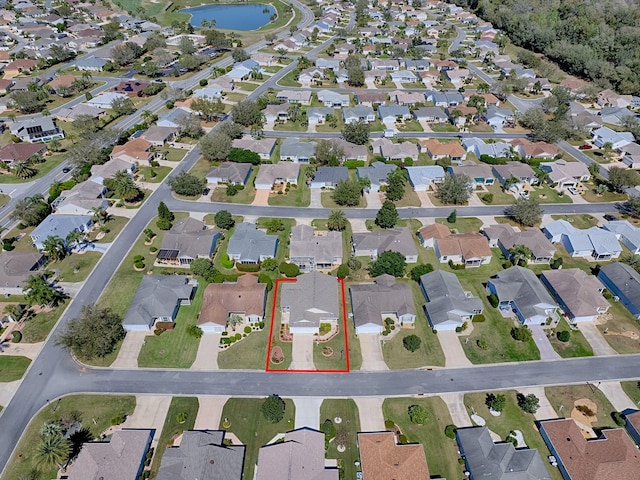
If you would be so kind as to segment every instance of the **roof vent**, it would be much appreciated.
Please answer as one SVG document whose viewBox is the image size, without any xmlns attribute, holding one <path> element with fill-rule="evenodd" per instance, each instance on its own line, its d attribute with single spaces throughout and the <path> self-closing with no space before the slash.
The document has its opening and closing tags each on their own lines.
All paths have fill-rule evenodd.
<svg viewBox="0 0 640 480">
<path fill-rule="evenodd" d="M 212 459 L 208 462 L 212 465 L 215 464 L 215 460 Z"/>
</svg>

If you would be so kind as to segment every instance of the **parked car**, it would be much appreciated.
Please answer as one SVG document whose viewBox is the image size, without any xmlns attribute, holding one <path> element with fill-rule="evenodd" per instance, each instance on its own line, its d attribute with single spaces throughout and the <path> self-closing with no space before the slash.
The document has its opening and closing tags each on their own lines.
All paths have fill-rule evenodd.
<svg viewBox="0 0 640 480">
<path fill-rule="evenodd" d="M 588 144 L 585 144 L 578 147 L 579 150 L 589 150 L 593 148 L 594 147 Z"/>
<path fill-rule="evenodd" d="M 578 190 L 574 187 L 568 187 L 568 191 L 573 195 L 577 195 L 579 194 Z"/>
<path fill-rule="evenodd" d="M 616 221 L 620 220 L 617 216 L 610 214 L 605 214 L 604 217 L 605 220 L 610 221 Z"/>
<path fill-rule="evenodd" d="M 522 191 L 521 193 L 520 191 L 520 196 L 525 199 L 529 199 L 529 195 L 528 191 Z"/>
<path fill-rule="evenodd" d="M 206 187 L 205 187 L 202 192 L 203 197 L 204 196 L 207 196 L 210 192 L 210 188 Z"/>
</svg>

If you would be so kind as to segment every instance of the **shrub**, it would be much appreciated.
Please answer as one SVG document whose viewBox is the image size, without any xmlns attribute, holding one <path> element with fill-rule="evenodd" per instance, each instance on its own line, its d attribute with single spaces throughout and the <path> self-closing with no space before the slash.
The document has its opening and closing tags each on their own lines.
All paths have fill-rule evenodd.
<svg viewBox="0 0 640 480">
<path fill-rule="evenodd" d="M 406 444 L 408 443 L 408 439 L 407 438 L 404 434 L 400 434 L 398 437 L 399 444 Z"/>
<path fill-rule="evenodd" d="M 299 267 L 296 265 L 292 263 L 282 262 L 279 267 L 279 272 L 289 278 L 297 277 L 300 273 Z"/>
<path fill-rule="evenodd" d="M 499 301 L 498 297 L 494 294 L 493 293 L 489 295 L 488 299 L 491 306 L 495 308 L 498 307 L 499 303 Z"/>
<path fill-rule="evenodd" d="M 266 398 L 262 405 L 261 410 L 262 413 L 265 418 L 272 423 L 277 423 L 281 421 L 284 417 L 285 410 L 286 406 L 285 402 L 277 394 L 273 394 Z"/>
<path fill-rule="evenodd" d="M 202 79 L 199 81 L 199 85 L 203 87 L 206 87 L 208 84 L 208 79 Z"/>
<path fill-rule="evenodd" d="M 199 327 L 196 325 L 189 325 L 186 329 L 186 334 L 194 338 L 201 338 L 203 334 L 203 330 Z"/>
<path fill-rule="evenodd" d="M 356 271 L 362 268 L 362 264 L 359 260 L 354 257 L 352 257 L 348 260 L 347 265 L 350 270 Z"/>
<path fill-rule="evenodd" d="M 454 209 L 447 218 L 447 222 L 450 223 L 455 223 L 457 219 L 457 211 Z"/>
<path fill-rule="evenodd" d="M 532 332 L 525 326 L 515 327 L 511 329 L 511 335 L 513 339 L 517 341 L 524 342 L 531 340 L 532 336 Z"/>
<path fill-rule="evenodd" d="M 260 271 L 260 264 L 247 264 L 237 263 L 235 268 L 239 271 L 244 272 L 256 272 Z"/>
<path fill-rule="evenodd" d="M 463 264 L 455 264 L 451 258 L 448 262 L 448 266 L 453 270 L 462 270 L 466 269 L 466 264 L 462 263 Z"/>
<path fill-rule="evenodd" d="M 11 342 L 14 343 L 20 343 L 22 339 L 22 334 L 20 331 L 16 330 L 12 332 L 12 337 Z"/>
<path fill-rule="evenodd" d="M 615 411 L 611 413 L 611 415 L 614 421 L 618 426 L 623 427 L 627 424 L 625 416 L 622 413 Z"/>
<path fill-rule="evenodd" d="M 512 262 L 510 260 L 506 260 L 506 261 L 502 263 L 502 267 L 505 269 L 507 269 L 513 266 Z"/>
<path fill-rule="evenodd" d="M 137 269 L 144 269 L 145 267 L 145 266 L 144 262 L 140 261 L 136 261 L 138 262 L 134 262 L 134 267 Z"/>
<path fill-rule="evenodd" d="M 483 195 L 482 200 L 487 203 L 491 204 L 493 202 L 494 198 L 493 194 L 491 193 L 487 193 Z"/>
<path fill-rule="evenodd" d="M 245 326 L 244 329 L 244 333 L 247 334 L 251 333 L 252 329 L 250 326 Z"/>
<path fill-rule="evenodd" d="M 427 410 L 423 407 L 419 405 L 412 405 L 408 407 L 408 414 L 412 423 L 417 424 L 423 425 L 427 423 L 428 419 L 428 414 Z"/>
<path fill-rule="evenodd" d="M 568 342 L 570 339 L 571 335 L 570 331 L 566 330 L 563 330 L 556 333 L 557 339 L 562 342 Z"/>
<path fill-rule="evenodd" d="M 188 416 L 186 412 L 181 412 L 176 415 L 176 421 L 179 423 L 183 423 L 187 420 Z"/>
<path fill-rule="evenodd" d="M 456 425 L 450 424 L 446 426 L 444 432 L 447 437 L 453 439 L 455 439 L 455 433 L 457 429 Z"/>
<path fill-rule="evenodd" d="M 320 430 L 325 434 L 325 438 L 329 440 L 335 437 L 336 433 L 336 429 L 334 424 L 331 419 L 326 419 L 321 426 Z"/>
<path fill-rule="evenodd" d="M 485 322 L 486 319 L 484 315 L 482 314 L 475 314 L 472 320 L 473 323 L 480 323 Z"/>
<path fill-rule="evenodd" d="M 413 281 L 419 282 L 421 276 L 434 271 L 434 268 L 432 264 L 421 264 L 412 268 L 410 272 L 410 276 Z"/>
<path fill-rule="evenodd" d="M 165 105 L 168 110 L 169 108 L 169 110 L 174 108 L 174 103 L 172 102 L 167 102 L 166 105 Z"/>
<path fill-rule="evenodd" d="M 259 274 L 258 279 L 259 283 L 262 283 L 266 285 L 267 291 L 271 291 L 273 287 L 273 283 L 272 279 L 266 274 L 263 273 Z"/>
<path fill-rule="evenodd" d="M 224 253 L 221 258 L 221 263 L 223 267 L 229 269 L 233 268 L 234 264 L 234 261 L 230 259 L 228 254 Z"/>
<path fill-rule="evenodd" d="M 517 397 L 517 402 L 519 407 L 524 411 L 528 413 L 535 414 L 539 407 L 539 399 L 536 395 L 532 394 L 525 395 L 518 392 Z"/>
<path fill-rule="evenodd" d="M 403 338 L 403 345 L 405 349 L 411 352 L 414 352 L 420 348 L 421 344 L 421 339 L 416 335 L 409 335 Z"/>
<path fill-rule="evenodd" d="M 155 329 L 154 330 L 154 335 L 156 336 L 160 336 L 166 330 L 158 328 L 157 328 Z"/>
<path fill-rule="evenodd" d="M 226 195 L 230 197 L 232 197 L 236 195 L 241 189 L 239 185 L 228 185 L 226 189 Z"/>
<path fill-rule="evenodd" d="M 551 270 L 552 269 L 558 269 L 562 266 L 563 262 L 563 258 L 561 257 L 560 257 L 553 259 L 550 263 Z"/>
<path fill-rule="evenodd" d="M 116 426 L 121 424 L 124 423 L 125 420 L 123 416 L 121 415 L 117 415 L 110 420 L 110 424 L 113 426 Z"/>
<path fill-rule="evenodd" d="M 388 429 L 395 429 L 396 426 L 394 422 L 390 420 L 385 420 L 385 428 Z"/>
<path fill-rule="evenodd" d="M 151 254 L 156 253 L 158 250 L 158 248 L 154 246 L 152 246 L 149 250 Z"/>
<path fill-rule="evenodd" d="M 350 271 L 348 265 L 344 264 L 342 264 L 338 267 L 337 272 L 337 277 L 340 278 L 344 279 L 345 278 L 349 275 Z"/>
<path fill-rule="evenodd" d="M 144 259 L 145 258 L 141 255 L 136 255 L 133 257 L 133 261 L 134 263 L 138 262 L 142 262 Z"/>
<path fill-rule="evenodd" d="M 608 300 L 612 300 L 614 297 L 612 293 L 607 289 L 604 289 L 602 293 L 603 297 Z"/>
<path fill-rule="evenodd" d="M 485 404 L 487 407 L 496 412 L 502 412 L 502 411 L 506 405 L 506 398 L 504 394 L 500 394 L 496 395 L 492 393 L 486 394 Z"/>
<path fill-rule="evenodd" d="M 482 338 L 477 340 L 477 346 L 482 350 L 487 350 L 489 346 L 487 340 Z"/>
<path fill-rule="evenodd" d="M 268 258 L 261 262 L 261 269 L 265 271 L 274 271 L 278 270 L 278 264 L 276 259 L 272 258 Z"/>
</svg>

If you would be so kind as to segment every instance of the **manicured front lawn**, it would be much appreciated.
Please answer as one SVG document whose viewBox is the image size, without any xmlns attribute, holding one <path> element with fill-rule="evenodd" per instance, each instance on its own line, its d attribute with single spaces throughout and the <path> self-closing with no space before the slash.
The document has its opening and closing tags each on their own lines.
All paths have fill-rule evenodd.
<svg viewBox="0 0 640 480">
<path fill-rule="evenodd" d="M 409 183 L 408 181 L 405 186 L 405 191 L 404 195 L 402 199 L 394 202 L 397 208 L 408 207 L 420 207 L 421 205 L 420 199 Z"/>
<path fill-rule="evenodd" d="M 250 398 L 231 398 L 226 403 L 222 412 L 219 429 L 234 433 L 246 448 L 245 455 L 243 477 L 249 479 L 253 478 L 259 450 L 269 442 L 279 433 L 284 433 L 294 429 L 295 407 L 293 401 L 289 399 L 285 400 L 286 405 L 284 418 L 278 423 L 271 423 L 261 414 L 261 409 L 264 399 Z M 225 428 L 225 419 L 231 425 Z"/>
<path fill-rule="evenodd" d="M 151 469 L 153 478 L 157 475 L 165 449 L 172 444 L 173 437 L 185 431 L 193 429 L 199 408 L 199 403 L 197 397 L 173 397 L 170 404 L 154 455 Z M 186 413 L 186 419 L 182 424 L 178 421 L 177 416 L 182 413 Z"/>
<path fill-rule="evenodd" d="M 456 441 L 445 436 L 444 431 L 446 426 L 453 423 L 448 408 L 441 398 L 437 397 L 428 398 L 386 398 L 382 407 L 385 420 L 389 420 L 395 423 L 410 443 L 420 443 L 424 449 L 431 478 L 437 477 L 451 479 L 463 478 L 463 468 L 457 461 L 459 456 Z M 420 405 L 429 412 L 428 422 L 424 425 L 413 424 L 410 420 L 407 412 L 410 405 Z"/>
<path fill-rule="evenodd" d="M 636 405 L 640 405 L 640 382 L 636 381 L 627 381 L 625 382 L 621 382 L 621 385 L 624 391 L 631 399 Z"/>
<path fill-rule="evenodd" d="M 13 184 L 31 182 L 40 179 L 61 163 L 67 156 L 61 154 L 45 157 L 45 162 L 33 166 L 38 172 L 32 177 L 25 179 L 20 178 L 13 174 L 4 170 L 0 171 L 0 184 Z"/>
<path fill-rule="evenodd" d="M 81 254 L 74 253 L 68 256 L 61 261 L 49 264 L 47 268 L 57 272 L 57 280 L 63 282 L 78 282 L 85 281 L 103 254 L 96 252 L 86 252 Z"/>
<path fill-rule="evenodd" d="M 358 205 L 354 207 L 348 207 L 339 205 L 334 201 L 333 196 L 333 191 L 321 191 L 321 203 L 324 208 L 338 209 L 355 208 L 366 208 L 367 204 L 365 196 L 360 196 L 360 200 Z"/>
<path fill-rule="evenodd" d="M 594 217 L 588 214 L 578 214 L 574 215 L 552 215 L 551 217 L 555 220 L 565 220 L 570 223 L 576 228 L 581 229 L 587 229 L 594 226 L 597 226 L 598 220 Z"/>
<path fill-rule="evenodd" d="M 280 335 L 281 321 L 282 314 L 280 305 L 281 289 L 282 284 L 281 283 L 276 293 L 277 297 L 273 300 L 276 301 L 275 316 L 271 316 L 271 310 L 265 313 L 265 319 L 269 319 L 266 322 L 265 329 L 270 329 L 273 321 L 273 328 L 271 342 L 271 358 L 269 358 L 269 368 L 273 370 L 285 370 L 289 369 L 292 359 L 292 350 L 293 342 L 291 341 L 285 342 L 280 340 L 279 335 Z M 283 359 L 281 363 L 277 364 L 272 361 L 273 354 L 272 353 L 275 347 L 279 347 L 282 351 Z"/>
<path fill-rule="evenodd" d="M 590 345 L 587 341 L 582 333 L 578 330 L 571 330 L 564 317 L 559 323 L 553 334 L 550 338 L 550 342 L 554 349 L 561 357 L 566 358 L 589 356 L 593 356 L 593 351 Z M 570 340 L 567 342 L 562 342 L 557 338 L 557 334 L 562 331 L 570 331 Z"/>
<path fill-rule="evenodd" d="M 227 195 L 227 185 L 219 185 L 214 188 L 211 194 L 211 202 L 220 202 L 240 204 L 249 204 L 254 200 L 256 192 L 254 186 L 254 182 L 258 169 L 254 167 L 252 171 L 245 187 L 232 196 Z"/>
<path fill-rule="evenodd" d="M 162 150 L 165 154 L 165 159 L 169 161 L 173 161 L 178 162 L 182 160 L 188 151 L 188 150 L 176 148 L 167 148 Z"/>
<path fill-rule="evenodd" d="M 284 87 L 300 87 L 301 85 L 302 84 L 295 80 L 296 76 L 296 73 L 294 69 L 292 71 L 283 76 L 282 78 L 277 81 L 277 85 Z"/>
<path fill-rule="evenodd" d="M 91 431 L 95 439 L 110 426 L 111 419 L 117 416 L 126 416 L 132 414 L 135 408 L 136 400 L 134 396 L 80 395 L 74 395 L 52 401 L 31 420 L 18 445 L 15 456 L 11 458 L 4 473 L 3 479 L 17 479 L 36 468 L 35 450 L 40 441 L 40 430 L 43 424 L 48 421 L 54 421 L 73 412 L 79 412 L 82 417 L 82 425 Z M 41 469 L 39 478 L 56 478 L 57 468 L 45 469 Z"/>
<path fill-rule="evenodd" d="M 638 322 L 624 306 L 621 302 L 610 301 L 611 306 L 606 316 L 607 320 L 606 323 L 598 324 L 597 327 L 603 335 L 604 338 L 614 350 L 621 354 L 631 354 L 640 352 L 640 342 L 636 339 L 640 338 L 640 329 Z"/>
<path fill-rule="evenodd" d="M 262 330 L 253 332 L 245 338 L 240 341 L 234 343 L 229 347 L 219 352 L 217 360 L 220 369 L 249 369 L 264 370 L 265 366 L 267 352 L 268 332 L 268 325 Z"/>
<path fill-rule="evenodd" d="M 458 129 L 454 126 L 447 122 L 448 123 L 436 124 L 437 123 L 431 124 L 431 129 L 435 132 L 458 132 Z"/>
<path fill-rule="evenodd" d="M 397 125 L 398 130 L 402 132 L 422 132 L 424 131 L 422 127 L 418 121 L 414 120 L 409 120 Z"/>
<path fill-rule="evenodd" d="M 2 355 L 0 358 L 0 383 L 5 382 L 10 382 L 21 379 L 32 361 L 28 357 L 20 356 Z"/>
<path fill-rule="evenodd" d="M 446 218 L 436 218 L 435 222 L 441 224 L 446 225 L 450 230 L 455 230 L 459 233 L 478 232 L 483 224 L 481 220 L 477 218 L 473 217 L 461 218 L 463 217 L 457 217 L 456 222 L 453 223 L 449 223 Z"/>
<path fill-rule="evenodd" d="M 196 325 L 201 308 L 206 282 L 199 278 L 199 285 L 191 305 L 185 305 L 181 306 L 176 317 L 174 330 L 166 331 L 159 336 L 148 336 L 141 349 L 138 358 L 138 365 L 142 368 L 189 368 L 192 364 L 196 357 L 200 340 L 187 334 L 187 326 Z"/>
<path fill-rule="evenodd" d="M 144 166 L 137 169 L 136 173 L 140 175 L 140 181 L 151 183 L 159 183 L 163 181 L 166 176 L 170 173 L 172 169 L 167 166 L 152 167 L 148 166 Z"/>
<path fill-rule="evenodd" d="M 309 187 L 304 180 L 296 185 L 291 185 L 288 192 L 284 192 L 280 195 L 269 195 L 268 204 L 274 206 L 280 206 L 303 207 L 309 206 L 311 196 Z"/>
<path fill-rule="evenodd" d="M 337 432 L 342 431 L 348 432 L 349 440 L 345 451 L 341 453 L 337 449 L 337 443 L 334 439 L 330 441 L 328 449 L 326 452 L 326 458 L 339 460 L 339 466 L 344 472 L 344 478 L 349 479 L 356 478 L 356 473 L 358 470 L 354 463 L 360 461 L 357 440 L 357 435 L 360 430 L 360 425 L 358 408 L 355 402 L 351 399 L 328 399 L 323 401 L 320 410 L 320 424 L 322 427 L 323 422 L 328 419 L 333 422 Z M 341 422 L 339 424 L 335 422 L 335 418 L 340 418 Z"/>
<path fill-rule="evenodd" d="M 400 369 L 417 368 L 427 366 L 444 366 L 445 360 L 442 349 L 436 335 L 432 331 L 429 325 L 423 307 L 425 300 L 418 283 L 408 279 L 399 279 L 399 281 L 409 284 L 412 290 L 416 312 L 415 328 L 401 329 L 390 341 L 381 336 L 383 341 L 382 352 L 386 363 L 390 369 Z M 403 338 L 413 334 L 417 335 L 422 341 L 420 348 L 414 352 L 407 351 L 403 344 Z"/>
<path fill-rule="evenodd" d="M 537 186 L 533 187 L 533 191 L 529 193 L 530 198 L 534 198 L 539 200 L 541 204 L 562 203 L 573 203 L 570 197 L 567 193 L 561 195 L 558 191 L 552 188 L 547 185 Z"/>
<path fill-rule="evenodd" d="M 498 183 L 491 185 L 485 186 L 489 193 L 493 195 L 493 199 L 490 203 L 485 201 L 483 197 L 488 193 L 480 191 L 475 192 L 484 204 L 491 205 L 509 205 L 515 202 L 513 195 L 504 191 Z"/>
<path fill-rule="evenodd" d="M 29 343 L 35 343 L 44 341 L 66 307 L 64 303 L 50 310 L 37 313 L 36 315 L 28 320 L 22 330 L 23 338 L 22 342 Z"/>
<path fill-rule="evenodd" d="M 238 82 L 234 84 L 238 89 L 251 92 L 255 90 L 259 85 L 254 83 L 246 82 Z"/>
<path fill-rule="evenodd" d="M 464 403 L 467 408 L 469 415 L 476 414 L 482 417 L 487 422 L 487 426 L 491 431 L 496 433 L 504 440 L 508 437 L 511 431 L 518 430 L 522 432 L 524 440 L 528 447 L 538 449 L 545 465 L 554 480 L 561 480 L 562 478 L 557 468 L 552 467 L 549 463 L 543 460 L 549 455 L 549 451 L 544 442 L 535 425 L 535 416 L 525 412 L 517 406 L 516 390 L 498 392 L 506 396 L 507 400 L 505 407 L 501 414 L 496 417 L 491 414 L 488 408 L 485 404 L 486 397 L 486 393 L 478 393 L 466 394 L 464 397 Z"/>
<path fill-rule="evenodd" d="M 597 407 L 597 416 L 598 420 L 591 425 L 593 428 L 616 427 L 615 423 L 611 417 L 611 412 L 616 411 L 604 394 L 597 388 L 595 384 L 587 383 L 589 384 L 549 387 L 545 387 L 545 394 L 552 406 L 559 415 L 569 418 L 575 401 L 582 399 L 589 399 L 595 403 Z"/>
<path fill-rule="evenodd" d="M 92 232 L 92 236 L 90 237 L 94 243 L 109 243 L 114 241 L 117 236 L 124 227 L 128 222 L 130 218 L 117 216 L 113 216 L 112 218 L 105 226 L 108 230 L 102 238 L 98 240 L 95 239 L 95 237 L 99 231 Z"/>
<path fill-rule="evenodd" d="M 323 343 L 313 342 L 313 359 L 316 369 L 321 370 L 346 370 L 345 334 L 342 322 L 342 314 L 338 321 L 340 332 L 329 341 Z M 332 354 L 328 357 L 323 355 L 323 349 L 328 348 L 332 349 Z"/>
<path fill-rule="evenodd" d="M 217 164 L 213 164 L 207 160 L 203 157 L 200 157 L 189 171 L 193 175 L 199 178 L 205 178 L 207 173 Z"/>
</svg>

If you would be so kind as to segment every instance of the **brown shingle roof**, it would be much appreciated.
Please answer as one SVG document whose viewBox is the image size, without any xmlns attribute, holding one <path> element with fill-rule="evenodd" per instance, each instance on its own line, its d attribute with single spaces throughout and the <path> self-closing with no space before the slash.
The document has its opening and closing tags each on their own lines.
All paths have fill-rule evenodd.
<svg viewBox="0 0 640 480">
<path fill-rule="evenodd" d="M 230 313 L 238 313 L 242 312 L 247 315 L 255 315 L 264 316 L 266 285 L 259 283 L 257 277 L 253 275 L 244 275 L 239 277 L 236 283 L 209 284 L 205 290 L 198 325 L 212 323 L 225 326 Z"/>
<path fill-rule="evenodd" d="M 439 239 L 445 238 L 450 236 L 451 232 L 449 228 L 442 224 L 436 223 L 434 224 L 425 226 L 418 230 L 420 236 L 424 239 L 428 239 L 432 238 Z"/>
<path fill-rule="evenodd" d="M 358 438 L 363 476 L 365 480 L 421 480 L 430 478 L 423 446 L 419 444 L 408 444 L 400 445 L 396 444 L 394 432 L 384 432 L 380 433 L 358 433 Z"/>
</svg>

